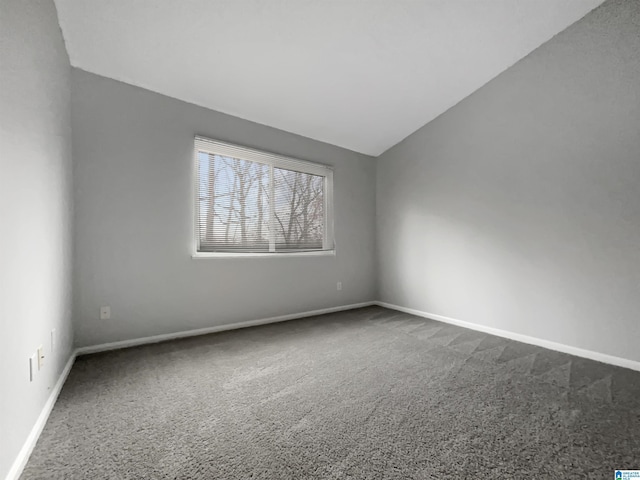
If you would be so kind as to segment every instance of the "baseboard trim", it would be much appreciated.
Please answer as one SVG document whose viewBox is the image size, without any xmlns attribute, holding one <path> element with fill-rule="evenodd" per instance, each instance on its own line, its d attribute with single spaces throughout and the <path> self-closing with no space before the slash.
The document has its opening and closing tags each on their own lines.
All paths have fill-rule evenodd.
<svg viewBox="0 0 640 480">
<path fill-rule="evenodd" d="M 76 356 L 76 351 L 73 351 L 70 356 L 64 368 L 52 390 L 36 421 L 15 460 L 10 468 L 5 480 L 17 480 L 20 476 L 43 430 L 74 363 Z"/>
<path fill-rule="evenodd" d="M 77 355 L 84 355 L 148 344 L 157 343 L 165 341 L 220 332 L 280 322 L 348 310 L 375 305 L 375 301 L 365 302 L 303 312 L 253 320 L 198 329 L 177 332 L 168 334 L 164 334 L 113 342 L 78 348 L 76 351 Z"/>
<path fill-rule="evenodd" d="M 498 336 L 568 354 L 612 365 L 630 369 L 640 371 L 640 362 L 593 351 L 534 337 L 492 327 L 485 326 L 440 315 L 400 306 L 385 302 L 377 301 L 374 303 L 379 306 L 454 325 Z"/>
</svg>

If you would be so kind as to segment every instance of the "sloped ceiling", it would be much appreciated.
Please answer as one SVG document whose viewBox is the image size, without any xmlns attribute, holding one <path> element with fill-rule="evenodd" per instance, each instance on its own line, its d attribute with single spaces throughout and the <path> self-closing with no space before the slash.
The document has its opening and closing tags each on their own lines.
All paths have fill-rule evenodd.
<svg viewBox="0 0 640 480">
<path fill-rule="evenodd" d="M 55 0 L 72 66 L 226 113 L 374 156 L 378 155 L 420 128 L 590 11 L 604 0 L 148 0 Z"/>
</svg>

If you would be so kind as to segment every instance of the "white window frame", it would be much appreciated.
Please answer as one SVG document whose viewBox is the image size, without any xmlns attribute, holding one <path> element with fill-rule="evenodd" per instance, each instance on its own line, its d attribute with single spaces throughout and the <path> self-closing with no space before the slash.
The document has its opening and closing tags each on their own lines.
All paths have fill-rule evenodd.
<svg viewBox="0 0 640 480">
<path fill-rule="evenodd" d="M 291 257 L 320 256 L 335 255 L 333 204 L 333 170 L 331 166 L 280 155 L 264 151 L 220 141 L 197 135 L 194 140 L 193 169 L 193 204 L 194 208 L 193 249 L 192 258 L 197 259 L 217 258 L 260 257 L 268 258 Z M 296 252 L 287 251 L 281 252 L 276 251 L 264 252 L 200 252 L 199 214 L 198 152 L 205 152 L 269 165 L 273 167 L 287 169 L 309 174 L 318 175 L 324 177 L 324 225 L 323 246 L 321 250 L 315 250 Z M 274 204 L 271 203 L 270 210 L 272 216 L 274 211 Z M 272 232 L 272 239 L 270 243 L 274 244 Z M 273 190 L 273 180 L 270 184 Z"/>
</svg>

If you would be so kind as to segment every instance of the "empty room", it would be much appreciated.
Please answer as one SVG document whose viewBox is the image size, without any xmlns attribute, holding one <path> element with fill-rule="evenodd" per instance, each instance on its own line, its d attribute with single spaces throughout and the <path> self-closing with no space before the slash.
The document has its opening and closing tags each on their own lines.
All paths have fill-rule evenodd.
<svg viewBox="0 0 640 480">
<path fill-rule="evenodd" d="M 225 479 L 640 479 L 640 0 L 0 0 L 0 479 Z"/>
</svg>

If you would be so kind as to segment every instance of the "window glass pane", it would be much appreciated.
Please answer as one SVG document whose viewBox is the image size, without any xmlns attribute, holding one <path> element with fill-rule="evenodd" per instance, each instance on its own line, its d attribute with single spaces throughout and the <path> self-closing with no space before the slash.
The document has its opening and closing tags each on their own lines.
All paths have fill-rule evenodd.
<svg viewBox="0 0 640 480">
<path fill-rule="evenodd" d="M 200 251 L 269 251 L 269 166 L 260 163 L 229 157 L 199 152 L 199 207 Z"/>
<path fill-rule="evenodd" d="M 313 249 L 322 249 L 324 233 L 324 177 L 275 167 L 274 172 L 275 220 L 275 247 L 277 251 Z"/>
<path fill-rule="evenodd" d="M 256 253 L 284 253 L 333 249 L 332 204 L 327 192 L 332 192 L 332 172 L 330 167 L 203 138 L 195 137 L 197 184 L 196 214 L 197 252 Z"/>
</svg>

